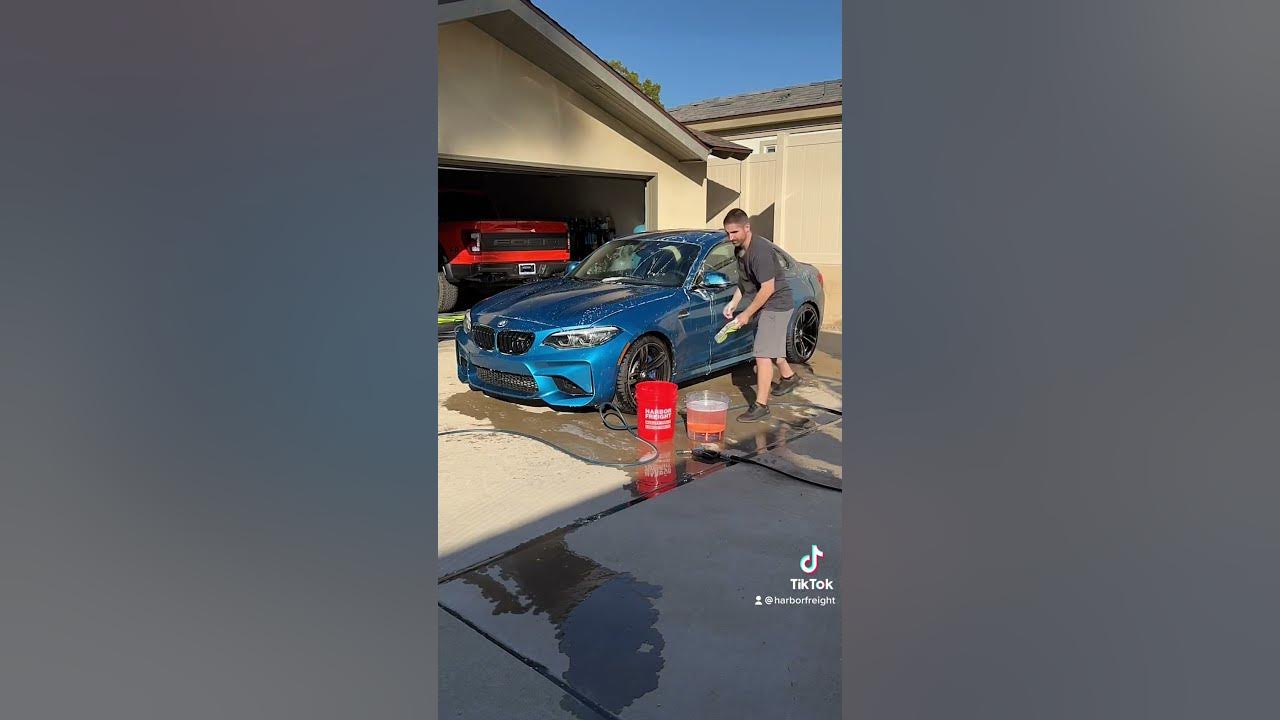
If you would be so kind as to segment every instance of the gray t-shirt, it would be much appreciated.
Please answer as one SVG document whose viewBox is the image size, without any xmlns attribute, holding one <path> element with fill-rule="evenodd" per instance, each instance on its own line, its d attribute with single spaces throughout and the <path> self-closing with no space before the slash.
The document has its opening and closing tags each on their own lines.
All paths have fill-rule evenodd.
<svg viewBox="0 0 1280 720">
<path fill-rule="evenodd" d="M 786 280 L 775 246 L 768 239 L 754 234 L 746 249 L 738 248 L 736 252 L 739 274 L 739 287 L 744 298 L 757 294 L 763 282 L 774 279 L 774 292 L 761 309 L 773 311 L 792 310 L 792 295 Z"/>
</svg>

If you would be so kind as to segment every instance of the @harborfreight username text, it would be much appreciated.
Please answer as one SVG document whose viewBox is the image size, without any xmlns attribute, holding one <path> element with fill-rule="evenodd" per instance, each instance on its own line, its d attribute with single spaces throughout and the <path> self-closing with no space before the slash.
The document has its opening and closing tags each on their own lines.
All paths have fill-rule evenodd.
<svg viewBox="0 0 1280 720">
<path fill-rule="evenodd" d="M 811 596 L 766 596 L 762 598 L 757 598 L 756 605 L 798 605 L 821 606 L 834 605 L 836 602 L 836 598 L 832 596 L 815 597 Z"/>
</svg>

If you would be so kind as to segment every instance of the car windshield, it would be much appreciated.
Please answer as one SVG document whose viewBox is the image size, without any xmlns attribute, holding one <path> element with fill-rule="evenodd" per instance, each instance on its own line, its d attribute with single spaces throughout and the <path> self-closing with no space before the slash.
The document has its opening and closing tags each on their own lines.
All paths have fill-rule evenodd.
<svg viewBox="0 0 1280 720">
<path fill-rule="evenodd" d="M 579 280 L 657 285 L 675 287 L 682 285 L 693 267 L 700 250 L 699 246 L 691 243 L 658 239 L 619 239 L 608 242 L 589 255 L 569 277 Z"/>
</svg>

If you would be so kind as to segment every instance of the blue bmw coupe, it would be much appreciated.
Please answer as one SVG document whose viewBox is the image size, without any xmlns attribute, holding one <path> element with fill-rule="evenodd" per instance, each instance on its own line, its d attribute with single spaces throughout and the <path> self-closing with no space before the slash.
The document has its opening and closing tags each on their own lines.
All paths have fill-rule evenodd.
<svg viewBox="0 0 1280 720">
<path fill-rule="evenodd" d="M 627 412 L 635 412 L 634 385 L 645 380 L 689 381 L 752 359 L 754 321 L 718 345 L 713 338 L 726 321 L 721 313 L 739 281 L 734 247 L 722 231 L 693 230 L 639 234 L 609 241 L 559 277 L 514 287 L 484 300 L 467 312 L 456 338 L 458 377 L 468 386 L 502 398 L 542 401 L 553 407 L 593 407 L 609 402 Z M 807 362 L 816 349 L 824 306 L 823 279 L 819 271 L 779 249 L 779 260 L 792 290 L 795 308 L 788 337 L 788 360 Z M 737 307 L 744 310 L 752 299 L 748 295 Z"/>
</svg>

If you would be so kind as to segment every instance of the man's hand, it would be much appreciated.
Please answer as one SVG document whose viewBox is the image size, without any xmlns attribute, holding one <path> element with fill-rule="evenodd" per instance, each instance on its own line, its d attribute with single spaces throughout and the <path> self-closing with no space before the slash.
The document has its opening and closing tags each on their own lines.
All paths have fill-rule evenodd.
<svg viewBox="0 0 1280 720">
<path fill-rule="evenodd" d="M 726 319 L 732 319 L 736 308 L 736 302 L 729 302 L 725 307 L 722 313 Z"/>
</svg>

